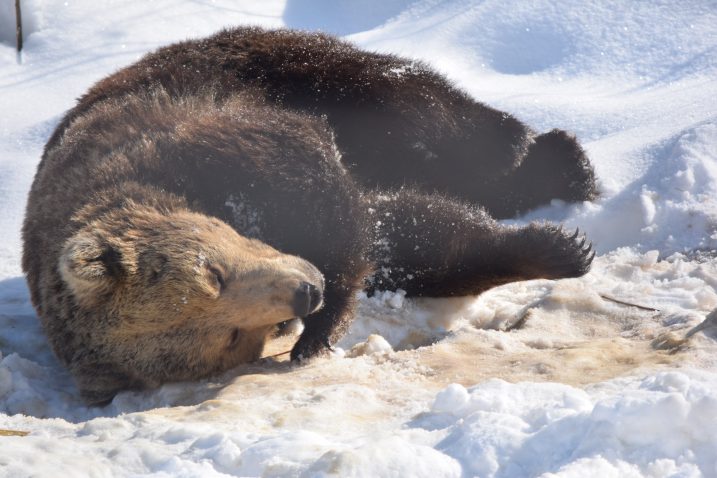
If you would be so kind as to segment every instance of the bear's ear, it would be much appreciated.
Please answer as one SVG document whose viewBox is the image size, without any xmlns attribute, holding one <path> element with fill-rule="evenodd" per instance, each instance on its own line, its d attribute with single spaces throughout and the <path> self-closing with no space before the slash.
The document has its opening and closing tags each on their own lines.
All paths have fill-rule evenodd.
<svg viewBox="0 0 717 478">
<path fill-rule="evenodd" d="M 92 233 L 80 232 L 66 242 L 60 257 L 59 268 L 62 277 L 77 296 L 96 296 L 101 289 L 107 287 L 124 276 L 126 271 L 123 265 L 121 252 L 99 236 Z"/>
<path fill-rule="evenodd" d="M 164 276 L 167 270 L 168 259 L 167 256 L 154 250 L 150 249 L 140 253 L 138 263 L 139 269 L 147 284 L 155 284 Z"/>
</svg>

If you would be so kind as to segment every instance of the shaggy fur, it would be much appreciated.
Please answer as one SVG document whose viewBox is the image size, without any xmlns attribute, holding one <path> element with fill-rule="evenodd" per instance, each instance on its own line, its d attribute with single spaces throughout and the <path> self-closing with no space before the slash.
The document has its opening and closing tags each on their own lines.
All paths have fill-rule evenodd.
<svg viewBox="0 0 717 478">
<path fill-rule="evenodd" d="M 507 217 L 557 198 L 571 201 L 590 200 L 596 193 L 592 168 L 574 138 L 558 130 L 539 136 L 513 117 L 476 102 L 425 65 L 393 56 L 368 53 L 327 35 L 239 27 L 208 38 L 165 47 L 96 84 L 62 120 L 47 145 L 30 194 L 25 224 L 23 265 L 37 311 L 57 355 L 68 365 L 86 399 L 94 404 L 110 399 L 118 390 L 202 377 L 258 357 L 264 342 L 276 324 L 296 316 L 296 291 L 309 286 L 323 297 L 323 308 L 305 319 L 305 329 L 291 353 L 293 358 L 317 356 L 344 333 L 352 316 L 355 293 L 362 288 L 403 288 L 411 295 L 436 296 L 475 294 L 505 282 L 538 278 L 576 277 L 587 272 L 592 258 L 584 240 L 545 223 L 516 228 L 502 226 L 489 216 Z"/>
</svg>

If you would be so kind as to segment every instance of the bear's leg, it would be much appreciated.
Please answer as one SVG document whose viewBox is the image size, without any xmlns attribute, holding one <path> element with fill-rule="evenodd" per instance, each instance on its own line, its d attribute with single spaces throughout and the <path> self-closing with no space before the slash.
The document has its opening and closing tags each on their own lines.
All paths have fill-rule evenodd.
<svg viewBox="0 0 717 478">
<path fill-rule="evenodd" d="M 353 317 L 357 293 L 363 288 L 362 280 L 365 274 L 362 270 L 357 275 L 354 271 L 341 273 L 330 272 L 324 271 L 326 282 L 324 292 L 324 306 L 319 311 L 304 319 L 304 329 L 299 339 L 291 351 L 291 360 L 299 360 L 318 356 L 330 349 L 332 345 L 344 335 Z"/>
<path fill-rule="evenodd" d="M 336 142 L 343 156 L 343 161 L 357 181 L 367 188 L 394 189 L 408 184 L 428 192 L 434 191 L 481 205 L 496 218 L 509 218 L 559 199 L 570 203 L 596 199 L 597 195 L 594 170 L 587 156 L 573 135 L 558 129 L 539 135 L 513 116 L 482 104 L 454 89 L 442 78 L 406 74 L 399 83 L 386 86 L 392 95 L 375 110 L 369 108 L 374 98 L 367 96 L 358 109 L 337 108 L 326 117 L 336 133 Z M 411 95 L 417 88 L 426 95 Z"/>
<path fill-rule="evenodd" d="M 426 195 L 410 190 L 374 195 L 369 198 L 369 209 L 373 216 L 375 233 L 371 256 L 376 265 L 376 271 L 368 280 L 368 291 L 404 289 L 409 296 L 453 296 L 474 295 L 496 286 L 510 282 L 540 278 L 555 279 L 581 276 L 587 272 L 594 255 L 589 244 L 577 232 L 570 235 L 554 224 L 534 223 L 524 227 L 504 226 L 494 220 L 482 209 L 437 195 Z"/>
<path fill-rule="evenodd" d="M 540 206 L 549 204 L 551 200 L 558 199 L 568 202 L 577 202 L 593 200 L 598 196 L 595 176 L 593 168 L 585 153 L 573 135 L 561 130 L 555 129 L 547 133 L 537 136 L 517 169 L 511 173 L 477 187 L 474 199 L 488 210 L 496 218 L 509 218 Z"/>
<path fill-rule="evenodd" d="M 82 398 L 88 405 L 97 406 L 103 406 L 111 402 L 115 395 L 122 390 L 146 388 L 146 384 L 118 370 L 114 364 L 106 363 L 86 362 L 88 363 L 75 363 L 70 366 Z"/>
</svg>

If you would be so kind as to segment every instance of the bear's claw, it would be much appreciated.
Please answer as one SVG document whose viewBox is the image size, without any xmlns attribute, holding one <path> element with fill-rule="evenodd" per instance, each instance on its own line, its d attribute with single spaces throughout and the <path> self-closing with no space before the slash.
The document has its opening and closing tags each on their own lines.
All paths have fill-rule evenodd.
<svg viewBox="0 0 717 478">
<path fill-rule="evenodd" d="M 530 239 L 530 244 L 526 248 L 527 257 L 524 259 L 529 273 L 525 274 L 534 278 L 542 278 L 555 279 L 581 276 L 588 272 L 596 253 L 591 242 L 588 242 L 586 235 L 578 229 L 571 233 L 564 230 L 563 226 L 532 224 L 526 228 L 525 232 Z"/>
</svg>

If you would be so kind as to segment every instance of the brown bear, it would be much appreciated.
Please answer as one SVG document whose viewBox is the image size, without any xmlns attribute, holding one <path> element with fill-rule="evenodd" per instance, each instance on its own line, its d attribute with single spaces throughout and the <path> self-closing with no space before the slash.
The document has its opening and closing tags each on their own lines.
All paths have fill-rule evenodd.
<svg viewBox="0 0 717 478">
<path fill-rule="evenodd" d="M 201 378 L 259 357 L 266 338 L 285 320 L 303 318 L 306 326 L 292 351 L 292 359 L 314 357 L 330 347 L 348 328 L 357 291 L 400 288 L 415 296 L 471 295 L 511 281 L 582 276 L 589 268 L 593 255 L 584 238 L 547 223 L 511 228 L 493 219 L 511 216 L 556 198 L 575 202 L 596 197 L 595 179 L 589 161 L 573 137 L 557 130 L 540 136 L 509 115 L 474 101 L 424 64 L 394 56 L 365 52 L 328 35 L 238 27 L 202 40 L 183 42 L 161 49 L 99 82 L 67 113 L 48 142 L 29 196 L 24 229 L 23 265 L 34 304 L 56 354 L 70 368 L 84 398 L 91 403 L 107 402 L 121 389 L 151 387 L 169 381 Z"/>
</svg>

